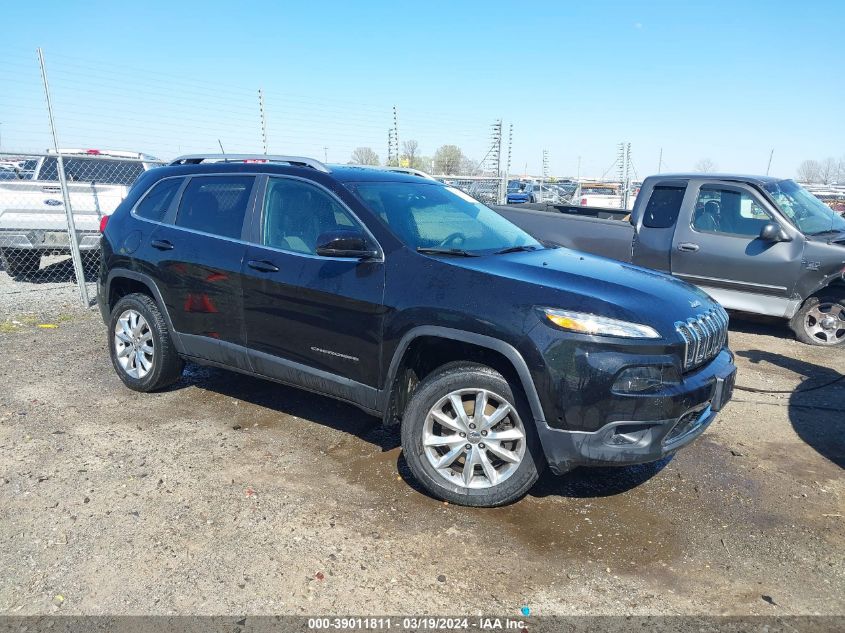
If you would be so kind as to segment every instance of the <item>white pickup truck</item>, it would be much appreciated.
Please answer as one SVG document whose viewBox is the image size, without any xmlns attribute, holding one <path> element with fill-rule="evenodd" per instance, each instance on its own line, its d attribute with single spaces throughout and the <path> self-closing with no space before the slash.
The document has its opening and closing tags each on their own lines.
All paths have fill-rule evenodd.
<svg viewBox="0 0 845 633">
<path fill-rule="evenodd" d="M 71 253 L 65 207 L 58 176 L 57 154 L 49 151 L 38 159 L 31 178 L 21 175 L 20 179 L 0 179 L 0 257 L 7 273 L 14 278 L 38 270 L 42 255 Z M 70 149 L 61 150 L 75 226 L 79 240 L 80 250 L 89 257 L 97 253 L 99 246 L 101 218 L 111 214 L 126 195 L 130 187 L 141 173 L 158 165 L 157 160 L 145 154 L 115 151 Z"/>
</svg>

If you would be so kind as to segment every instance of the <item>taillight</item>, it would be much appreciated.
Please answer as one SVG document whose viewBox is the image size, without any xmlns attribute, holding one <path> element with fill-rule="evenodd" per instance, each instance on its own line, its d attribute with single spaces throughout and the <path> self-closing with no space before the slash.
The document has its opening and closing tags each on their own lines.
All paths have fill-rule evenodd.
<svg viewBox="0 0 845 633">
<path fill-rule="evenodd" d="M 99 232 L 102 234 L 104 233 L 110 216 L 106 215 L 107 216 L 103 216 L 100 220 L 99 228 Z"/>
<path fill-rule="evenodd" d="M 586 197 L 582 197 L 580 203 L 581 206 L 587 206 L 587 199 Z"/>
</svg>

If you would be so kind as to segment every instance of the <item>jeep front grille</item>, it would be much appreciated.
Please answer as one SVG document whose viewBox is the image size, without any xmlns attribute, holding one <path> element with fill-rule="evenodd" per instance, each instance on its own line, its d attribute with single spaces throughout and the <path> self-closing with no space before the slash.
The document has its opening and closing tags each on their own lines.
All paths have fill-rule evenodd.
<svg viewBox="0 0 845 633">
<path fill-rule="evenodd" d="M 729 318 L 727 314 L 721 307 L 716 307 L 703 314 L 675 323 L 676 329 L 681 336 L 685 344 L 684 361 L 684 371 L 688 371 L 710 360 L 717 355 L 726 343 Z"/>
</svg>

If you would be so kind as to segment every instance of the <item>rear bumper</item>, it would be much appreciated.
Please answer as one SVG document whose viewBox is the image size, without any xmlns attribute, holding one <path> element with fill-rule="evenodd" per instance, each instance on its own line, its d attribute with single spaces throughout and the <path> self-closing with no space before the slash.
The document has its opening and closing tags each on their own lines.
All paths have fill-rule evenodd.
<svg viewBox="0 0 845 633">
<path fill-rule="evenodd" d="M 69 234 L 67 230 L 25 229 L 27 230 L 0 230 L 0 248 L 10 248 L 24 250 L 35 250 L 53 252 L 70 252 Z M 95 250 L 99 248 L 100 232 L 76 231 L 79 238 L 79 250 Z"/>
<path fill-rule="evenodd" d="M 686 402 L 688 407 L 678 415 L 656 419 L 635 419 L 615 420 L 607 423 L 595 431 L 573 431 L 550 427 L 545 421 L 537 420 L 536 426 L 550 469 L 557 474 L 562 474 L 577 466 L 620 466 L 652 462 L 674 453 L 699 437 L 715 419 L 718 411 L 732 398 L 736 369 L 728 352 L 724 350 L 717 359 L 684 383 L 681 389 L 675 389 L 670 399 L 658 393 L 653 397 Z"/>
</svg>

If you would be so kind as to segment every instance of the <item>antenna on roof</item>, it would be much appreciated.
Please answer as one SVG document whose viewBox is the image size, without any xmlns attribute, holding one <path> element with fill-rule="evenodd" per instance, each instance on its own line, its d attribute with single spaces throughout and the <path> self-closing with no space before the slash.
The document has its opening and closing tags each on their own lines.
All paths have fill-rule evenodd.
<svg viewBox="0 0 845 633">
<path fill-rule="evenodd" d="M 220 139 L 218 137 L 218 144 L 221 150 L 221 152 L 225 157 L 225 151 L 222 145 L 222 143 Z"/>
</svg>

